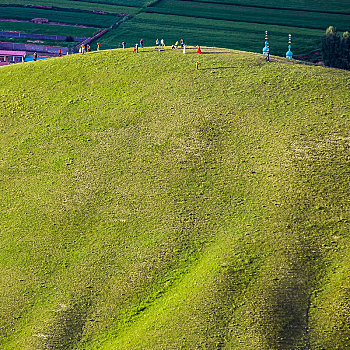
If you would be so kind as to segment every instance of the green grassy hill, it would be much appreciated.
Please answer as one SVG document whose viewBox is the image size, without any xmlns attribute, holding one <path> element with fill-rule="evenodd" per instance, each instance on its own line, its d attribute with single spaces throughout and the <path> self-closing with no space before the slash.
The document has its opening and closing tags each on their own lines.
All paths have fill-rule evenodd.
<svg viewBox="0 0 350 350">
<path fill-rule="evenodd" d="M 350 348 L 350 238 L 349 234 L 350 192 L 350 72 L 278 61 L 265 62 L 261 55 L 221 49 L 204 49 L 200 56 L 190 49 L 185 56 L 180 50 L 157 51 L 147 48 L 138 54 L 121 50 L 96 52 L 4 67 L 0 68 L 0 277 L 0 338 L 1 350 L 86 349 L 345 349 Z M 194 69 L 196 60 L 200 60 L 200 70 Z"/>
</svg>

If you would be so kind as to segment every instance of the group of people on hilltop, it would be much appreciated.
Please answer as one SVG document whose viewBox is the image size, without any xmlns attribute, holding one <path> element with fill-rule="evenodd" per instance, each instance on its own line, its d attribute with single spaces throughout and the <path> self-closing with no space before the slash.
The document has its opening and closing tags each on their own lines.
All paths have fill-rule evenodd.
<svg viewBox="0 0 350 350">
<path fill-rule="evenodd" d="M 173 44 L 171 46 L 172 49 L 176 49 L 180 46 L 184 51 L 185 54 L 186 50 L 184 39 L 181 38 L 180 41 L 178 40 Z M 79 47 L 79 53 L 83 54 L 92 50 L 89 44 L 84 44 Z M 158 37 L 155 42 L 156 49 L 166 48 L 165 47 L 165 42 L 163 38 L 159 40 Z M 144 46 L 144 39 L 140 39 L 139 43 L 135 43 L 133 51 L 137 53 L 139 48 L 143 48 Z M 98 52 L 101 48 L 101 44 L 97 42 L 97 50 Z M 124 41 L 120 44 L 122 44 L 122 48 L 125 49 L 126 47 L 126 42 Z"/>
<path fill-rule="evenodd" d="M 89 44 L 83 45 L 85 44 L 81 45 L 79 49 L 79 53 L 85 54 L 85 52 L 87 52 L 91 51 L 91 48 Z"/>
<path fill-rule="evenodd" d="M 165 47 L 165 43 L 163 38 L 159 41 L 158 37 L 156 40 L 156 49 L 160 47 Z"/>
<path fill-rule="evenodd" d="M 87 52 L 90 52 L 91 50 L 91 48 L 89 44 L 84 44 L 82 45 L 81 45 L 79 49 L 79 53 L 85 54 L 83 53 Z M 100 51 L 101 47 L 101 44 L 99 43 L 95 44 L 97 45 L 97 51 Z"/>
<path fill-rule="evenodd" d="M 172 49 L 176 49 L 180 46 L 183 51 L 184 55 L 186 52 L 186 46 L 184 40 L 185 39 L 180 39 L 180 45 L 178 39 L 171 47 Z M 155 42 L 155 49 L 161 50 L 161 48 L 165 48 L 165 42 L 163 38 L 160 40 L 157 38 Z M 133 50 L 134 53 L 138 53 L 139 48 L 142 48 L 144 44 L 144 40 L 142 38 L 140 41 L 140 44 L 136 43 Z M 197 53 L 202 53 L 200 46 L 197 46 Z M 123 50 L 124 48 L 125 50 L 126 44 L 123 40 L 122 44 Z"/>
<path fill-rule="evenodd" d="M 184 41 L 185 40 L 181 38 L 179 42 L 178 39 L 171 47 L 172 49 L 176 49 L 180 46 L 183 51 L 184 55 L 186 52 L 186 46 Z M 89 44 L 82 44 L 79 48 L 79 53 L 85 54 L 86 52 L 90 52 L 91 48 Z M 144 39 L 140 39 L 139 43 L 136 43 L 133 50 L 136 53 L 138 53 L 139 49 L 144 47 Z M 166 48 L 165 47 L 165 42 L 163 38 L 160 41 L 157 37 L 155 44 L 156 44 L 156 49 Z M 36 51 L 33 56 L 33 60 L 36 61 L 38 58 Z M 101 48 L 101 44 L 97 42 L 97 50 L 98 52 Z M 122 48 L 125 49 L 126 47 L 126 43 L 124 40 L 122 43 Z M 199 45 L 198 47 L 197 45 L 197 53 L 201 53 L 202 52 Z M 60 50 L 59 48 L 58 55 L 58 56 L 62 56 L 61 48 Z M 198 66 L 197 64 L 197 68 L 198 70 Z"/>
<path fill-rule="evenodd" d="M 156 49 L 162 48 L 166 46 L 165 45 L 164 39 L 161 39 L 160 42 L 158 38 L 157 38 L 155 43 L 156 45 Z M 174 43 L 176 44 L 172 44 L 172 49 L 177 49 L 179 46 L 179 42 L 178 40 Z M 184 48 L 185 45 L 184 40 L 185 39 L 180 39 L 180 44 L 181 48 Z"/>
<path fill-rule="evenodd" d="M 158 49 L 165 48 L 165 42 L 163 38 L 159 40 L 158 37 L 155 42 L 155 49 Z M 140 39 L 139 43 L 136 43 L 134 46 L 133 52 L 138 53 L 138 49 L 144 47 L 144 39 Z M 180 44 L 181 48 L 185 50 L 185 44 L 184 39 L 180 39 Z M 175 49 L 179 47 L 179 42 L 178 40 L 174 43 L 176 44 L 172 44 L 172 49 Z M 122 43 L 122 48 L 125 49 L 126 47 L 126 43 L 124 40 Z"/>
<path fill-rule="evenodd" d="M 181 40 L 178 40 L 173 44 L 171 46 L 172 49 L 176 49 L 180 46 L 182 50 L 183 48 L 183 53 L 186 53 L 186 47 L 185 42 L 183 38 L 179 39 Z M 166 47 L 165 42 L 163 38 L 160 40 L 157 38 L 155 42 L 155 48 L 161 50 L 159 49 L 164 48 Z M 83 53 L 87 52 L 91 51 L 91 48 L 89 44 L 82 44 L 79 49 L 79 53 L 85 54 Z M 138 53 L 139 48 L 143 48 L 144 46 L 144 39 L 140 39 L 139 43 L 134 44 L 133 52 Z M 125 49 L 126 47 L 126 42 L 124 41 L 120 44 L 122 44 L 122 48 Z M 97 43 L 97 51 L 99 51 L 101 47 L 101 43 Z M 197 53 L 201 53 L 201 50 L 199 46 L 198 47 Z"/>
</svg>

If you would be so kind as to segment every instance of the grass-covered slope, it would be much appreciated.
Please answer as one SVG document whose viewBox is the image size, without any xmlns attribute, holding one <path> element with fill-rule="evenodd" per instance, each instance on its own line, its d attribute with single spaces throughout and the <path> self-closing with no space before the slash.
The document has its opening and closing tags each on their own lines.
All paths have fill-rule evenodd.
<svg viewBox="0 0 350 350">
<path fill-rule="evenodd" d="M 349 240 L 350 184 L 350 73 L 342 71 L 276 62 L 265 62 L 261 56 L 220 49 L 205 49 L 201 56 L 191 50 L 185 55 L 179 50 L 161 52 L 146 49 L 138 54 L 125 50 L 96 52 L 0 68 L 0 232 L 0 339 L 1 349 L 297 349 L 345 349 L 350 347 L 350 244 Z M 196 60 L 200 60 L 200 70 L 194 69 Z"/>
</svg>

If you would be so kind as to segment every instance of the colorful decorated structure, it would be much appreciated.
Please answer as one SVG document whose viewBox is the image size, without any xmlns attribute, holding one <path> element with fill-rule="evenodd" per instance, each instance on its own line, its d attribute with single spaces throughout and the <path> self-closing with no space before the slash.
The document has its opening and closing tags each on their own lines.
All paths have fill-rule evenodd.
<svg viewBox="0 0 350 350">
<path fill-rule="evenodd" d="M 291 34 L 289 34 L 289 39 L 288 43 L 289 43 L 288 47 L 288 51 L 286 53 L 286 58 L 288 59 L 292 59 L 293 54 L 291 50 Z"/>
<path fill-rule="evenodd" d="M 263 54 L 266 55 L 267 55 L 269 51 L 268 36 L 268 31 L 265 31 L 265 47 L 263 49 Z"/>
</svg>

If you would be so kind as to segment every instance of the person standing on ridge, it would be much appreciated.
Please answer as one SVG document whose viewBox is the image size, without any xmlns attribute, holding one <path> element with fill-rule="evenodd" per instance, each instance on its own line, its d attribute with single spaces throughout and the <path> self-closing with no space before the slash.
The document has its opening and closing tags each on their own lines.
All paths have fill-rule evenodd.
<svg viewBox="0 0 350 350">
<path fill-rule="evenodd" d="M 122 48 L 125 49 L 126 44 L 123 40 L 122 44 Z"/>
<path fill-rule="evenodd" d="M 157 38 L 155 43 L 156 45 L 156 50 L 159 46 L 159 39 Z"/>
<path fill-rule="evenodd" d="M 184 46 L 184 41 L 182 38 L 180 41 L 181 48 L 185 47 Z"/>
<path fill-rule="evenodd" d="M 34 52 L 33 59 L 35 62 L 37 59 L 37 52 Z"/>
<path fill-rule="evenodd" d="M 160 42 L 161 42 L 161 46 L 165 48 L 165 45 L 163 37 Z"/>
<path fill-rule="evenodd" d="M 97 51 L 99 51 L 101 46 L 101 44 L 99 43 L 97 43 Z"/>
<path fill-rule="evenodd" d="M 143 48 L 143 41 L 145 40 L 141 39 L 140 42 L 140 48 Z"/>
</svg>

